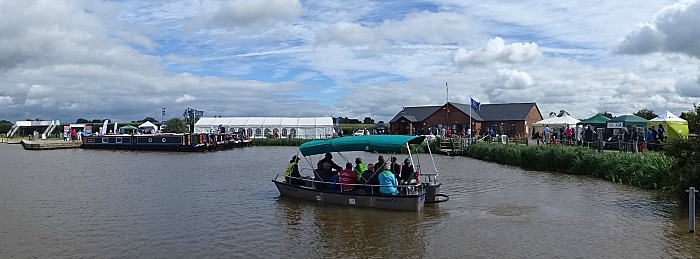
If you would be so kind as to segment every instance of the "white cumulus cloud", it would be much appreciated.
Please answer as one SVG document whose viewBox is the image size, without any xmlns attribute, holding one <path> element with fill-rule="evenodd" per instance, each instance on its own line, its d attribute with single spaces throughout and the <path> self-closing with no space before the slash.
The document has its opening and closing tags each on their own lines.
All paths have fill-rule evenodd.
<svg viewBox="0 0 700 259">
<path fill-rule="evenodd" d="M 456 51 L 453 57 L 453 62 L 459 66 L 464 66 L 478 64 L 487 64 L 499 62 L 502 63 L 530 63 L 542 56 L 542 52 L 536 43 L 523 43 L 517 42 L 507 45 L 501 37 L 495 37 L 497 38 L 490 39 L 486 45 L 476 50 L 466 50 L 465 48 L 461 48 Z"/>
<path fill-rule="evenodd" d="M 175 103 L 182 103 L 192 101 L 196 98 L 188 94 L 184 94 L 183 96 L 179 97 L 175 100 Z"/>
</svg>

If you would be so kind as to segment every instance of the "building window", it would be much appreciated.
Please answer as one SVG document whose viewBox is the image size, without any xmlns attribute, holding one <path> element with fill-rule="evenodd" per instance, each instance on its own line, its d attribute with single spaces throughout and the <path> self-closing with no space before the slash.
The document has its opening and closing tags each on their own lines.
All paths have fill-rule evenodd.
<svg viewBox="0 0 700 259">
<path fill-rule="evenodd" d="M 262 130 L 260 128 L 256 128 L 255 131 L 255 136 L 258 137 L 262 137 Z"/>
<path fill-rule="evenodd" d="M 507 133 L 512 134 L 516 133 L 516 124 L 514 123 L 509 123 L 508 126 Z"/>
<path fill-rule="evenodd" d="M 290 134 L 291 137 L 296 137 L 296 129 L 291 129 L 289 134 Z"/>
<path fill-rule="evenodd" d="M 271 130 L 266 128 L 265 131 L 265 136 L 267 136 L 271 135 Z"/>
<path fill-rule="evenodd" d="M 282 130 L 282 136 L 285 137 L 287 136 L 287 130 L 288 129 L 284 128 Z"/>
<path fill-rule="evenodd" d="M 249 136 L 253 136 L 253 131 L 250 127 L 249 129 L 248 127 L 246 135 Z"/>
</svg>

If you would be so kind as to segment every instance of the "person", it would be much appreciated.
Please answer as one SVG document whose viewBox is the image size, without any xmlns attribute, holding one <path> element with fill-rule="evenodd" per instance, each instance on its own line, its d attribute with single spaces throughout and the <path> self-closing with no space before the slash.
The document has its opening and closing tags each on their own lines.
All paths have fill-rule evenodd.
<svg viewBox="0 0 700 259">
<path fill-rule="evenodd" d="M 295 155 L 294 155 L 287 166 L 287 168 L 285 172 L 285 179 L 288 184 L 303 185 L 304 185 L 304 181 L 300 179 L 301 177 L 298 167 L 298 163 L 300 159 Z"/>
<path fill-rule="evenodd" d="M 371 186 L 365 186 L 365 191 L 368 192 L 378 191 L 378 187 L 375 185 L 379 185 L 378 177 L 379 173 L 375 172 L 375 168 L 374 164 L 368 164 L 368 169 L 364 172 L 360 181 L 362 183 Z"/>
<path fill-rule="evenodd" d="M 625 126 L 622 129 L 622 150 L 623 152 L 627 152 L 628 150 L 628 144 L 630 140 L 630 134 Z"/>
<path fill-rule="evenodd" d="M 352 163 L 346 163 L 346 168 L 340 172 L 338 182 L 342 183 L 341 184 L 341 190 L 344 191 L 351 191 L 355 188 L 354 184 L 356 184 L 358 179 L 353 169 Z"/>
<path fill-rule="evenodd" d="M 446 137 L 452 137 L 452 130 L 448 128 L 446 132 Z"/>
<path fill-rule="evenodd" d="M 638 128 L 638 133 L 637 146 L 637 150 L 639 153 L 643 153 L 644 147 L 644 133 L 642 127 Z"/>
<path fill-rule="evenodd" d="M 659 131 L 655 130 L 654 126 L 651 127 L 652 133 L 652 139 L 651 139 L 648 141 L 652 143 L 653 150 L 659 150 L 658 147 L 659 143 L 658 136 L 658 132 Z"/>
<path fill-rule="evenodd" d="M 537 141 L 537 145 L 541 144 L 540 143 L 540 135 L 539 131 L 534 131 L 533 138 Z"/>
<path fill-rule="evenodd" d="M 551 144 L 556 145 L 557 143 L 557 139 L 556 135 L 551 137 L 552 141 L 551 139 Z"/>
<path fill-rule="evenodd" d="M 550 135 L 550 127 L 549 129 L 548 125 L 545 125 L 543 132 L 544 130 L 544 140 L 545 144 L 548 144 L 550 141 L 551 136 Z"/>
<path fill-rule="evenodd" d="M 589 146 L 592 144 L 593 140 L 593 131 L 590 125 L 587 125 L 584 134 L 584 141 L 585 141 L 587 146 Z"/>
<path fill-rule="evenodd" d="M 340 190 L 340 186 L 338 185 L 339 179 L 338 172 L 336 171 L 331 171 L 329 179 L 330 185 L 330 190 L 336 191 Z"/>
<path fill-rule="evenodd" d="M 567 144 L 569 144 L 570 145 L 573 139 L 573 129 L 567 124 L 566 126 L 565 133 Z"/>
<path fill-rule="evenodd" d="M 383 167 L 384 167 L 386 163 L 383 157 L 383 155 L 379 155 L 378 157 L 378 161 L 375 165 L 375 172 L 381 172 Z"/>
<path fill-rule="evenodd" d="M 659 143 L 663 142 L 665 140 L 665 136 L 664 135 L 665 131 L 662 124 L 659 124 L 658 127 L 658 135 Z"/>
<path fill-rule="evenodd" d="M 400 177 L 401 167 L 402 166 L 397 163 L 397 158 L 394 156 L 393 155 L 390 159 L 391 163 L 391 171 L 397 179 Z"/>
<path fill-rule="evenodd" d="M 630 132 L 629 151 L 633 153 L 637 153 L 637 147 L 638 131 L 636 125 L 633 125 L 631 130 Z"/>
<path fill-rule="evenodd" d="M 409 158 L 406 158 L 402 166 L 401 171 L 400 177 L 399 184 L 404 185 L 410 184 L 412 180 L 416 179 L 415 178 L 415 174 L 413 166 L 412 166 Z"/>
<path fill-rule="evenodd" d="M 317 168 L 315 176 L 315 180 L 317 181 L 324 182 L 328 182 L 330 181 L 330 177 L 332 174 L 332 169 L 330 163 L 326 162 L 325 162 Z M 316 183 L 318 189 L 327 189 L 329 184 L 325 183 Z"/>
<path fill-rule="evenodd" d="M 397 195 L 398 193 L 398 182 L 396 178 L 393 173 L 392 174 L 390 170 L 391 166 L 388 164 L 384 166 L 384 170 L 379 174 L 378 178 L 380 186 L 380 193 L 385 194 Z"/>
<path fill-rule="evenodd" d="M 495 135 L 493 128 L 489 128 L 488 135 L 489 141 L 493 141 L 493 139 Z"/>
<path fill-rule="evenodd" d="M 355 160 L 356 165 L 353 171 L 354 171 L 355 174 L 357 179 L 360 179 L 362 175 L 367 169 L 366 165 L 363 163 L 361 158 L 357 157 Z"/>
<path fill-rule="evenodd" d="M 71 134 L 71 140 L 73 141 L 77 139 L 77 133 L 75 129 L 72 129 Z"/>
<path fill-rule="evenodd" d="M 318 168 L 322 168 L 323 164 L 328 162 L 332 169 L 339 171 L 340 171 L 343 169 L 335 163 L 332 159 L 333 157 L 331 153 L 325 153 L 325 157 L 318 162 L 317 165 Z"/>
<path fill-rule="evenodd" d="M 647 129 L 646 137 L 647 149 L 648 150 L 650 151 L 654 149 L 652 149 L 652 142 L 654 139 L 654 134 L 655 132 L 653 126 Z"/>
</svg>

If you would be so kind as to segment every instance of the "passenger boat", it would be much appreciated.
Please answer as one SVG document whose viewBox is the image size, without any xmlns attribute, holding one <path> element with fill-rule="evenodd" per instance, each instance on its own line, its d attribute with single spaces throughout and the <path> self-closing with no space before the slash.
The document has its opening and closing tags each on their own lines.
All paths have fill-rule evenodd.
<svg viewBox="0 0 700 259">
<path fill-rule="evenodd" d="M 400 193 L 396 195 L 384 194 L 376 190 L 381 185 L 359 184 L 350 184 L 356 187 L 354 191 L 333 190 L 322 188 L 333 183 L 316 180 L 321 178 L 316 170 L 312 170 L 316 177 L 312 178 L 306 177 L 300 178 L 304 184 L 293 184 L 286 181 L 284 175 L 277 175 L 272 181 L 276 186 L 282 196 L 302 199 L 322 203 L 329 203 L 354 206 L 409 211 L 419 211 L 423 209 L 425 204 L 446 201 L 449 197 L 443 194 L 439 194 L 441 183 L 437 181 L 438 170 L 434 165 L 435 173 L 428 174 L 420 172 L 420 164 L 412 163 L 419 174 L 419 183 L 407 185 L 399 185 Z M 398 152 L 403 146 L 407 147 L 409 159 L 413 160 L 410 149 L 412 144 L 421 144 L 424 140 L 425 136 L 381 135 L 367 135 L 363 136 L 349 136 L 326 140 L 316 140 L 304 143 L 299 148 L 299 152 L 312 168 L 315 168 L 311 156 L 333 152 L 366 151 L 385 154 Z"/>
</svg>

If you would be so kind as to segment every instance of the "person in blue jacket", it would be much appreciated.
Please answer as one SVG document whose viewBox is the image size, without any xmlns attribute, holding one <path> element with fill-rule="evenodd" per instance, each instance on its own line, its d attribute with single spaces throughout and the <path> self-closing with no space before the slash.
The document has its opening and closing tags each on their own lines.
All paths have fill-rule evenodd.
<svg viewBox="0 0 700 259">
<path fill-rule="evenodd" d="M 381 172 L 378 177 L 379 181 L 380 186 L 381 184 L 380 191 L 381 193 L 386 194 L 397 195 L 398 193 L 398 182 L 396 178 L 392 172 L 391 171 L 391 165 L 387 164 L 384 167 L 384 171 Z"/>
</svg>

